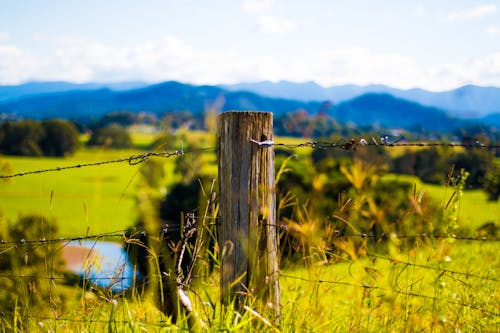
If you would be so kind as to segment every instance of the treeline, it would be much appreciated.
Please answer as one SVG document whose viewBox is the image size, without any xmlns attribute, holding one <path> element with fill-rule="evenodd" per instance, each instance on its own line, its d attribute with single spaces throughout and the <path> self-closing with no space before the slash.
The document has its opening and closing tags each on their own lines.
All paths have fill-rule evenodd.
<svg viewBox="0 0 500 333">
<path fill-rule="evenodd" d="M 492 200 L 498 200 L 500 196 L 500 166 L 496 161 L 497 151 L 478 149 L 459 149 L 448 147 L 431 147 L 415 149 L 408 149 L 400 154 L 391 154 L 390 150 L 384 147 L 373 147 L 369 149 L 361 147 L 355 152 L 350 152 L 338 150 L 316 150 L 311 154 L 315 165 L 333 165 L 334 161 L 339 161 L 351 158 L 353 155 L 369 164 L 381 167 L 387 172 L 398 174 L 415 175 L 426 183 L 441 185 L 450 185 L 450 181 L 461 177 L 461 170 L 465 170 L 468 176 L 464 180 L 464 189 L 484 189 Z M 334 142 L 339 139 L 336 135 L 328 139 Z"/>
<path fill-rule="evenodd" d="M 11 155 L 38 156 L 65 156 L 73 153 L 80 147 L 79 133 L 76 126 L 69 121 L 56 119 L 52 120 L 39 121 L 25 120 L 16 122 L 12 121 L 8 121 L 0 124 L 0 153 Z"/>
<path fill-rule="evenodd" d="M 28 156 L 55 156 L 60 157 L 70 155 L 81 147 L 80 134 L 89 133 L 90 137 L 86 144 L 90 146 L 102 146 L 110 148 L 130 148 L 133 144 L 127 127 L 140 122 L 154 124 L 154 119 L 128 112 L 116 112 L 104 116 L 98 120 L 88 123 L 81 123 L 60 119 L 55 119 L 40 121 L 29 120 L 11 121 L 6 121 L 0 124 L 0 154 Z"/>
<path fill-rule="evenodd" d="M 7 121 L 0 125 L 0 153 L 18 155 L 39 156 L 37 155 L 60 156 L 73 153 L 79 146 L 75 137 L 80 133 L 91 133 L 88 145 L 96 145 L 114 148 L 128 148 L 133 145 L 126 129 L 134 125 L 149 126 L 164 132 L 173 132 L 181 127 L 190 130 L 215 130 L 217 110 L 206 110 L 205 114 L 193 114 L 189 112 L 170 112 L 160 116 L 151 113 L 141 112 L 120 111 L 108 113 L 100 118 L 84 122 L 78 121 L 52 120 L 37 122 L 28 120 L 20 121 Z M 277 136 L 283 136 L 313 138 L 327 138 L 333 136 L 339 136 L 345 139 L 362 136 L 370 139 L 370 135 L 377 138 L 388 133 L 395 133 L 393 129 L 382 128 L 376 125 L 362 126 L 356 126 L 348 124 L 342 124 L 326 112 L 330 106 L 326 103 L 317 114 L 312 115 L 305 110 L 300 110 L 276 116 L 274 120 L 274 131 Z M 396 130 L 399 136 L 413 141 L 426 140 L 434 140 L 462 142 L 479 142 L 483 144 L 494 144 L 500 142 L 500 132 L 495 127 L 480 125 L 467 125 L 469 126 L 450 132 L 441 132 L 431 131 L 421 128 L 410 131 L 400 129 Z M 494 153 L 500 158 L 500 149 Z"/>
<path fill-rule="evenodd" d="M 112 148 L 131 148 L 133 144 L 128 128 L 134 125 L 145 125 L 162 130 L 165 136 L 171 136 L 178 128 L 197 129 L 207 128 L 214 130 L 216 112 L 207 112 L 202 119 L 187 112 L 168 114 L 159 119 L 153 114 L 122 111 L 107 114 L 96 120 L 85 124 L 62 120 L 47 120 L 38 122 L 29 120 L 17 121 L 8 121 L 0 124 L 0 154 L 35 156 L 65 156 L 73 153 L 81 146 L 80 133 L 90 133 L 86 145 Z M 494 158 L 500 156 L 500 150 L 487 151 L 478 149 L 460 150 L 444 148 L 409 150 L 396 157 L 391 156 L 386 149 L 369 149 L 364 154 L 370 161 L 387 166 L 387 170 L 394 173 L 414 175 L 428 183 L 443 184 L 447 177 L 454 176 L 462 169 L 466 170 L 469 174 L 464 188 L 473 189 L 484 188 L 493 200 L 500 198 L 500 169 Z M 274 126 L 276 135 L 312 138 L 324 138 L 331 142 L 339 142 L 348 138 L 378 138 L 386 130 L 369 127 L 342 126 L 324 112 L 311 116 L 305 111 L 299 111 L 276 117 Z M 486 145 L 500 142 L 500 134 L 493 129 L 481 126 L 471 126 L 452 133 L 427 133 L 425 137 L 422 133 L 399 132 L 399 139 L 422 140 L 432 138 L 436 140 L 451 141 L 474 144 L 478 142 Z M 342 158 L 350 153 L 339 151 L 315 151 L 312 156 L 316 163 L 320 163 L 325 157 Z M 153 148 L 159 144 L 154 143 L 146 148 Z M 451 169 L 456 170 L 450 174 Z M 168 142 L 173 142 L 171 137 Z"/>
</svg>

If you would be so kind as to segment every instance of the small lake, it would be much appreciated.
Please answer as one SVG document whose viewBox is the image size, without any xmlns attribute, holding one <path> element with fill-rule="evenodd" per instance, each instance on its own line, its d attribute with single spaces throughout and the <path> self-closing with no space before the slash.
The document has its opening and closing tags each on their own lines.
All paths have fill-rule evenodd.
<svg viewBox="0 0 500 333">
<path fill-rule="evenodd" d="M 140 278 L 140 274 L 135 272 L 127 254 L 121 243 L 102 241 L 72 241 L 65 246 L 62 252 L 63 259 L 65 260 L 67 269 L 71 272 L 89 281 L 99 287 L 109 289 L 115 292 L 122 292 L 133 286 L 134 278 Z"/>
</svg>

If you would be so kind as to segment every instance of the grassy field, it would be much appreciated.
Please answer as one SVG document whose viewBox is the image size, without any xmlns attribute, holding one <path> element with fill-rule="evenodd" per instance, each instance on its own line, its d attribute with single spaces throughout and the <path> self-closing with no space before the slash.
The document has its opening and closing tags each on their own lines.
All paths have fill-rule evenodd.
<svg viewBox="0 0 500 333">
<path fill-rule="evenodd" d="M 0 183 L 0 209 L 7 220 L 15 220 L 19 214 L 38 214 L 57 219 L 62 236 L 72 236 L 84 234 L 89 229 L 90 233 L 100 233 L 126 229 L 136 220 L 135 205 L 135 194 L 140 177 L 139 170 L 141 164 L 131 166 L 124 162 L 55 172 L 51 172 L 14 178 L 6 182 Z M 123 150 L 105 150 L 82 149 L 74 156 L 62 159 L 58 158 L 5 157 L 3 161 L 8 161 L 14 172 L 21 172 L 33 170 L 44 169 L 125 158 L 134 154 L 141 154 L 141 151 Z M 179 178 L 173 172 L 174 165 L 170 160 L 164 164 L 167 182 L 176 182 Z"/>
<path fill-rule="evenodd" d="M 7 220 L 13 221 L 21 214 L 38 214 L 54 218 L 59 222 L 61 234 L 65 236 L 75 236 L 86 232 L 101 233 L 125 229 L 134 223 L 136 219 L 135 194 L 141 177 L 139 171 L 142 164 L 132 166 L 126 162 L 38 174 L 14 178 L 7 182 L 0 182 L 0 211 Z M 2 157 L 2 161 L 6 161 L 11 165 L 13 172 L 21 172 L 118 159 L 145 152 L 138 150 L 104 150 L 83 148 L 74 156 L 63 158 Z M 460 224 L 473 230 L 487 222 L 500 222 L 500 202 L 488 201 L 485 193 L 479 190 L 465 191 L 461 200 L 460 215 Z M 452 188 L 436 185 L 424 184 L 414 176 L 386 175 L 386 179 L 399 179 L 408 181 L 417 185 L 417 191 L 423 190 L 444 207 L 453 192 Z M 175 157 L 160 160 L 164 162 L 165 176 L 165 187 L 180 180 L 180 175 L 174 174 L 174 161 Z M 202 155 L 205 174 L 216 176 L 217 172 L 215 153 L 209 152 Z M 196 140 L 204 140 L 203 134 L 195 133 Z M 305 155 L 307 148 L 303 148 L 297 153 Z M 290 144 L 298 140 L 281 140 Z"/>
<path fill-rule="evenodd" d="M 481 190 L 467 190 L 463 192 L 460 202 L 460 212 L 459 219 L 460 225 L 471 229 L 475 229 L 485 223 L 490 222 L 500 223 L 500 201 L 489 201 L 486 193 Z M 418 178 L 414 176 L 389 174 L 383 177 L 388 180 L 395 179 L 409 182 L 416 185 L 417 193 L 424 190 L 424 195 L 428 195 L 439 204 L 439 206 L 444 208 L 455 190 L 451 187 L 447 187 L 439 185 L 427 184 L 422 183 Z"/>
<path fill-rule="evenodd" d="M 498 281 L 498 271 L 500 264 L 498 243 L 492 242 L 462 242 L 453 244 L 446 241 L 438 241 L 433 244 L 422 244 L 418 252 L 394 253 L 389 261 L 384 255 L 331 264 L 315 264 L 305 267 L 299 265 L 281 269 L 280 277 L 281 293 L 281 321 L 272 323 L 271 314 L 264 312 L 258 300 L 253 301 L 240 313 L 230 306 L 224 309 L 219 305 L 218 272 L 197 280 L 190 293 L 200 330 L 235 332 L 244 331 L 279 332 L 497 332 L 500 327 L 500 287 Z M 155 308 L 150 298 L 134 295 L 123 297 L 104 291 L 82 290 L 74 295 L 74 302 L 65 312 L 45 315 L 30 313 L 27 317 L 29 331 L 69 332 L 161 332 L 175 330 L 188 330 L 188 323 L 184 320 L 174 324 Z M 26 312 L 20 311 L 19 318 Z"/>
<path fill-rule="evenodd" d="M 369 248 L 366 255 L 356 260 L 348 260 L 335 263 L 312 263 L 306 267 L 297 262 L 294 266 L 281 267 L 281 324 L 272 324 L 270 314 L 258 310 L 264 306 L 257 301 L 240 314 L 232 308 L 222 309 L 219 303 L 218 272 L 196 280 L 190 294 L 202 329 L 207 331 L 334 332 L 499 332 L 500 325 L 499 245 L 497 241 L 472 241 L 448 239 L 419 242 L 409 251 L 394 250 L 389 254 Z M 137 218 L 136 191 L 141 181 L 140 170 L 141 164 L 116 163 L 91 167 L 38 174 L 14 178 L 7 182 L 0 182 L 0 209 L 7 220 L 14 222 L 19 214 L 39 214 L 56 218 L 59 224 L 61 236 L 74 236 L 123 230 L 132 225 Z M 153 332 L 188 329 L 186 320 L 174 325 L 154 307 L 149 297 L 140 297 L 134 294 L 124 297 L 105 290 L 93 290 L 69 287 L 56 279 L 53 283 L 54 290 L 67 289 L 69 306 L 39 314 L 20 308 L 19 319 L 24 315 L 28 324 L 26 331 L 77 332 Z M 62 159 L 48 158 L 2 157 L 1 162 L 9 162 L 13 173 L 118 159 L 145 152 L 140 150 L 105 150 L 84 148 L 73 156 Z M 473 230 L 487 221 L 500 222 L 500 202 L 487 202 L 486 195 L 480 191 L 465 191 L 460 202 L 460 223 Z M 387 179 L 396 178 L 416 184 L 417 191 L 423 190 L 444 207 L 453 193 L 453 189 L 440 186 L 424 184 L 414 177 L 387 175 Z M 182 178 L 174 172 L 174 158 L 164 159 L 165 180 L 163 186 L 167 187 Z M 196 141 L 203 147 L 214 147 L 213 137 L 202 133 L 187 133 L 188 139 Z M 216 175 L 215 154 L 211 152 L 202 155 L 204 173 Z M 12 329 L 15 318 L 3 317 L 0 309 L 0 331 Z M 145 146 L 155 137 L 145 133 L 134 140 L 141 146 Z M 298 144 L 304 139 L 276 139 L 276 142 Z M 302 148 L 296 152 L 301 155 L 308 153 L 308 148 Z"/>
</svg>

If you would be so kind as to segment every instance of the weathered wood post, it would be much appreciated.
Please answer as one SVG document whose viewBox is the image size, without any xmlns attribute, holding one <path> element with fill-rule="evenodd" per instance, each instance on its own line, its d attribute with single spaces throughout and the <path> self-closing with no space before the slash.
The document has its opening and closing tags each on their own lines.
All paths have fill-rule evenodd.
<svg viewBox="0 0 500 333">
<path fill-rule="evenodd" d="M 221 263 L 221 298 L 223 303 L 227 304 L 234 301 L 237 307 L 242 308 L 248 295 L 258 297 L 262 304 L 271 309 L 275 316 L 279 317 L 280 298 L 277 235 L 276 224 L 274 156 L 274 147 L 270 145 L 260 145 L 250 140 L 260 141 L 271 140 L 273 135 L 273 120 L 272 113 L 262 112 L 239 112 L 231 111 L 220 115 L 218 121 L 218 159 L 219 199 L 221 224 L 219 228 L 219 239 Z"/>
</svg>

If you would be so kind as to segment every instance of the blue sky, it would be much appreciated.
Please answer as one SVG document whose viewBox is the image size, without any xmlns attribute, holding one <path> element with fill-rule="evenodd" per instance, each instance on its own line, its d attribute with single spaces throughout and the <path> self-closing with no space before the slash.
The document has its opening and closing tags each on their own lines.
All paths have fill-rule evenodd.
<svg viewBox="0 0 500 333">
<path fill-rule="evenodd" d="M 197 84 L 209 84 L 287 80 L 297 82 L 314 81 L 324 86 L 343 84 L 385 84 L 400 88 L 418 87 L 433 90 L 447 90 L 466 84 L 500 86 L 500 1 L 440 0 L 403 1 L 397 0 L 353 0 L 349 1 L 329 0 L 197 0 L 84 0 L 2 0 L 0 15 L 0 84 L 13 84 L 36 80 L 61 80 L 73 82 L 163 81 L 174 80 Z"/>
</svg>

